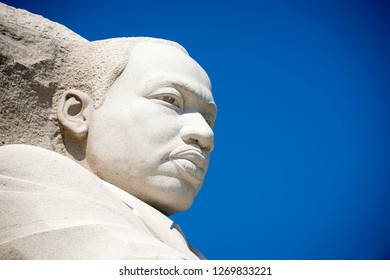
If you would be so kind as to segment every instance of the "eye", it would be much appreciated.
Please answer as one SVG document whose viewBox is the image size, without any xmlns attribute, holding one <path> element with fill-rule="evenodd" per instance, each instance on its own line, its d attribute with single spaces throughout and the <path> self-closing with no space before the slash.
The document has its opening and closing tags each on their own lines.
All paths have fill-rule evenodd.
<svg viewBox="0 0 390 280">
<path fill-rule="evenodd" d="M 163 95 L 161 96 L 157 96 L 156 99 L 157 99 L 170 104 L 175 106 L 179 108 L 181 107 L 180 100 L 176 97 L 169 95 Z"/>
<path fill-rule="evenodd" d="M 182 110 L 184 107 L 184 103 L 183 98 L 180 92 L 174 88 L 167 87 L 165 88 L 161 88 L 155 91 L 151 94 L 150 93 L 149 98 L 155 100 L 159 103 L 170 108 L 175 110 L 178 111 Z"/>
</svg>

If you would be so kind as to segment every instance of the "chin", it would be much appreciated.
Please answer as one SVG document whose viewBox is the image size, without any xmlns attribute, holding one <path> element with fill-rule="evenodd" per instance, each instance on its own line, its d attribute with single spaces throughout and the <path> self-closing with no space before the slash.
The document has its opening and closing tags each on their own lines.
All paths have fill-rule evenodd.
<svg viewBox="0 0 390 280">
<path fill-rule="evenodd" d="M 195 198 L 196 194 L 191 193 L 182 191 L 178 191 L 174 192 L 167 192 L 171 195 L 164 194 L 160 196 L 158 200 L 150 203 L 149 204 L 161 212 L 168 216 L 172 215 L 176 213 L 185 211 L 191 207 Z"/>
<path fill-rule="evenodd" d="M 162 175 L 151 176 L 144 180 L 111 180 L 111 183 L 117 186 L 123 190 L 168 216 L 187 210 L 192 204 L 196 196 L 200 189 L 201 184 L 194 185 L 182 179 L 178 179 L 177 177 Z"/>
<path fill-rule="evenodd" d="M 154 190 L 152 193 L 154 195 L 149 196 L 144 201 L 166 215 L 170 215 L 187 210 L 189 208 L 190 208 L 196 196 L 199 191 L 200 187 L 191 185 L 183 180 L 179 180 L 175 178 L 169 178 L 169 180 L 160 178 L 154 178 L 153 183 L 157 183 L 147 189 Z"/>
<path fill-rule="evenodd" d="M 151 204 L 150 205 L 167 216 L 170 216 L 179 212 L 181 212 L 185 211 L 191 207 L 193 201 L 192 199 L 190 203 L 182 203 L 184 202 L 176 203 L 174 206 L 173 203 L 167 204 L 163 204 L 159 203 L 155 205 Z"/>
</svg>

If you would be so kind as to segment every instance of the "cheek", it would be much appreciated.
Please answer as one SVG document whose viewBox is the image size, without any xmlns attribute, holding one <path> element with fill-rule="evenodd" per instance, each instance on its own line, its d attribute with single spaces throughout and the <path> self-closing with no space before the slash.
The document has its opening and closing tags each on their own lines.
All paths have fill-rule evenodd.
<svg viewBox="0 0 390 280">
<path fill-rule="evenodd" d="M 129 138 L 128 127 L 132 123 L 125 121 L 127 117 L 123 110 L 111 110 L 107 105 L 108 109 L 104 108 L 97 110 L 89 124 L 87 151 L 87 159 L 90 164 L 96 166 L 100 169 L 103 169 L 102 165 L 108 166 L 111 164 L 122 163 L 123 157 L 128 149 Z"/>
<path fill-rule="evenodd" d="M 153 143 L 162 145 L 175 139 L 180 139 L 181 121 L 181 116 L 171 109 L 150 100 L 144 100 L 144 102 L 139 102 L 129 114 L 127 117 L 131 119 L 131 128 L 138 138 L 145 142 L 140 143 L 141 145 L 145 143 Z"/>
<path fill-rule="evenodd" d="M 169 153 L 182 144 L 180 136 L 181 122 L 181 116 L 158 104 L 144 104 L 134 104 L 131 110 L 119 110 L 109 115 L 103 114 L 95 119 L 95 125 L 91 127 L 90 140 L 91 154 L 97 155 L 93 158 L 99 157 L 99 161 L 108 161 L 128 167 L 127 164 L 132 164 L 132 169 L 136 166 L 151 165 L 155 164 L 161 160 L 166 158 Z"/>
</svg>

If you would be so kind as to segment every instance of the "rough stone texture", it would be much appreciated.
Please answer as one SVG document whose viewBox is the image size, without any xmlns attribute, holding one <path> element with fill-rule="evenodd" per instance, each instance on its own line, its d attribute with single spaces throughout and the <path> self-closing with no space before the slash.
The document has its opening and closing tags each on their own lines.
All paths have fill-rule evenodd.
<svg viewBox="0 0 390 280">
<path fill-rule="evenodd" d="M 50 21 L 42 17 L 20 9 L 16 9 L 0 3 L 0 145 L 15 143 L 26 143 L 56 150 L 52 143 L 58 135 L 58 129 L 51 120 L 54 94 L 58 89 L 63 71 L 61 64 L 69 52 L 69 46 L 77 42 L 86 42 L 88 41 L 61 25 Z"/>
<path fill-rule="evenodd" d="M 189 208 L 200 190 L 207 171 L 214 144 L 213 126 L 217 111 L 211 91 L 211 84 L 207 74 L 197 62 L 177 43 L 155 38 L 121 38 L 89 42 L 62 26 L 35 15 L 0 4 L 0 147 L 0 236 L 0 259 L 202 259 L 202 255 L 187 242 L 180 229 L 167 216 Z"/>
<path fill-rule="evenodd" d="M 143 41 L 159 42 L 177 47 L 186 53 L 185 49 L 174 42 L 151 38 L 134 37 L 130 38 L 119 38 L 90 42 L 63 26 L 39 16 L 20 9 L 16 9 L 0 3 L 0 140 L 0 146 L 13 143 L 29 144 L 64 153 L 63 142 L 56 117 L 57 101 L 65 90 L 73 89 L 82 90 L 93 98 L 95 108 L 99 107 L 105 99 L 105 93 L 127 64 L 128 58 L 133 45 Z"/>
</svg>

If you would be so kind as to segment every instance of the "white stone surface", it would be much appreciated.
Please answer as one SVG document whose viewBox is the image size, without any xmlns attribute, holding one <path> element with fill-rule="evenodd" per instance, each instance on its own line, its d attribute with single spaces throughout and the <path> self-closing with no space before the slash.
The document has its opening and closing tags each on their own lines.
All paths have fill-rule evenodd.
<svg viewBox="0 0 390 280">
<path fill-rule="evenodd" d="M 55 94 L 61 86 L 61 78 L 64 74 L 64 63 L 72 45 L 87 41 L 63 26 L 23 10 L 14 8 L 0 3 L 0 145 L 15 143 L 27 143 L 54 150 L 60 141 L 55 140 L 59 137 L 58 130 L 52 120 L 54 116 L 50 114 L 55 103 Z"/>
<path fill-rule="evenodd" d="M 204 257 L 187 242 L 180 230 L 167 216 L 190 207 L 204 180 L 214 143 L 213 125 L 217 114 L 208 76 L 180 45 L 170 41 L 152 38 L 123 38 L 89 42 L 62 26 L 35 15 L 0 4 L 1 26 L 0 49 L 1 69 L 0 82 L 0 147 L 0 180 L 0 259 L 196 259 Z"/>
<path fill-rule="evenodd" d="M 100 179 L 73 161 L 57 153 L 44 149 L 28 145 L 7 145 L 0 148 L 0 259 L 198 259 L 188 247 L 187 243 L 179 228 L 163 214 L 127 193 Z"/>
</svg>

